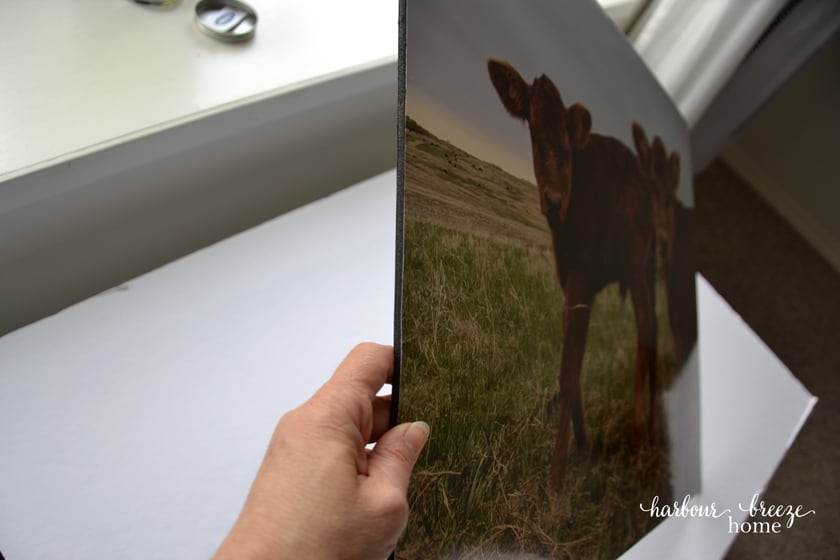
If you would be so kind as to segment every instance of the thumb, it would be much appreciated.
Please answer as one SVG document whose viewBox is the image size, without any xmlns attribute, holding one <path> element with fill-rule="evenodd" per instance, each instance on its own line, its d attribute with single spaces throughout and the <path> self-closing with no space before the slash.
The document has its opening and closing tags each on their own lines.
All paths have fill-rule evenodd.
<svg viewBox="0 0 840 560">
<path fill-rule="evenodd" d="M 385 479 L 391 485 L 403 492 L 407 492 L 411 472 L 423 448 L 429 437 L 430 427 L 424 422 L 414 422 L 401 424 L 392 428 L 379 438 L 369 458 L 369 472 L 371 476 L 380 479 Z"/>
</svg>

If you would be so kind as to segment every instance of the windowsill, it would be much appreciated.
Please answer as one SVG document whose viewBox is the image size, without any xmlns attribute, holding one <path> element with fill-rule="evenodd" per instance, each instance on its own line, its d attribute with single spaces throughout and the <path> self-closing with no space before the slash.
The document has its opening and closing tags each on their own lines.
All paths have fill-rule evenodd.
<svg viewBox="0 0 840 560">
<path fill-rule="evenodd" d="M 252 2 L 260 17 L 255 38 L 247 44 L 227 44 L 210 39 L 194 27 L 191 2 L 182 2 L 173 10 L 157 11 L 126 0 L 109 2 L 64 0 L 51 3 L 49 18 L 25 2 L 7 7 L 6 16 L 16 23 L 0 39 L 0 76 L 0 269 L 0 291 L 16 296 L 0 300 L 0 334 L 8 332 L 205 246 L 396 165 L 397 4 L 380 0 L 351 6 L 341 1 L 277 3 L 259 0 Z"/>
<path fill-rule="evenodd" d="M 5 20 L 13 22 L 0 39 L 0 49 L 8 55 L 0 59 L 0 183 L 38 170 L 247 103 L 290 92 L 363 68 L 396 60 L 397 4 L 383 0 L 353 4 L 331 0 L 283 3 L 253 0 L 260 20 L 253 41 L 243 44 L 225 44 L 200 33 L 193 21 L 193 2 L 182 2 L 169 11 L 150 8 L 126 0 L 113 2 L 61 0 L 50 3 L 49 15 L 29 3 L 15 3 L 4 8 Z"/>
</svg>

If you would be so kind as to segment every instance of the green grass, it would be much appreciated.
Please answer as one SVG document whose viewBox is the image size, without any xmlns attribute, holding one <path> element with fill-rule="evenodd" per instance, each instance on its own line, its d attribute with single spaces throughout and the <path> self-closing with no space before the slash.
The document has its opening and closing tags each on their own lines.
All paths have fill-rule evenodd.
<svg viewBox="0 0 840 560">
<path fill-rule="evenodd" d="M 548 489 L 547 474 L 558 418 L 542 414 L 544 404 L 557 387 L 562 343 L 563 295 L 556 278 L 551 254 L 411 219 L 406 224 L 403 347 L 400 415 L 403 420 L 424 419 L 432 426 L 432 437 L 416 468 L 409 496 L 412 512 L 408 529 L 398 549 L 398 558 L 409 560 L 448 557 L 481 558 L 496 551 L 531 553 L 554 557 L 607 558 L 620 554 L 656 523 L 638 509 L 655 494 L 668 498 L 668 455 L 663 447 L 646 445 L 634 452 L 630 446 L 635 350 L 635 329 L 629 296 L 625 302 L 614 285 L 597 296 L 591 319 L 582 377 L 585 418 L 590 443 L 582 452 L 572 447 L 563 494 L 555 497 Z M 663 340 L 667 327 L 663 294 L 658 294 L 660 345 L 659 372 L 673 370 L 673 351 Z"/>
</svg>

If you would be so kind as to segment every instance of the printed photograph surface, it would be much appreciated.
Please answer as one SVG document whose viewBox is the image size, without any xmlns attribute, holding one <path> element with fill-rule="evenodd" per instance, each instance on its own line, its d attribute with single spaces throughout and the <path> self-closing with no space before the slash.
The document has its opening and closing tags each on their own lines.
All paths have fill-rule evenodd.
<svg viewBox="0 0 840 560">
<path fill-rule="evenodd" d="M 641 509 L 655 499 L 671 503 L 699 490 L 699 396 L 694 262 L 690 244 L 693 198 L 687 128 L 673 105 L 620 32 L 593 1 L 405 1 L 405 97 L 402 202 L 404 206 L 400 333 L 399 419 L 425 419 L 432 427 L 431 438 L 417 466 L 409 493 L 411 520 L 395 556 L 405 560 L 443 558 L 609 558 L 619 556 L 660 522 Z"/>
</svg>

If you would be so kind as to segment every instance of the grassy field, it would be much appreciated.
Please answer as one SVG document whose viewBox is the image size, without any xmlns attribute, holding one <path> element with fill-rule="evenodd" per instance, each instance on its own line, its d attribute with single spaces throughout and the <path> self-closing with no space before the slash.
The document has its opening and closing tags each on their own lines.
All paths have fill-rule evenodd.
<svg viewBox="0 0 840 560">
<path fill-rule="evenodd" d="M 400 418 L 427 420 L 432 427 L 432 437 L 416 469 L 410 490 L 411 520 L 397 557 L 405 560 L 439 558 L 489 558 L 499 551 L 563 558 L 607 558 L 617 556 L 656 524 L 638 508 L 656 495 L 668 498 L 668 462 L 665 447 L 646 445 L 634 452 L 629 445 L 635 358 L 635 330 L 631 305 L 612 285 L 598 295 L 592 315 L 583 369 L 584 412 L 590 440 L 587 450 L 572 452 L 563 495 L 557 497 L 548 491 L 547 474 L 558 418 L 543 413 L 544 404 L 557 387 L 561 352 L 563 295 L 555 275 L 547 228 L 539 210 L 535 187 L 475 158 L 412 124 L 407 133 L 405 269 L 403 299 L 403 359 Z M 675 362 L 665 319 L 664 295 L 659 281 L 656 288 L 660 339 L 658 369 L 666 386 Z"/>
</svg>

